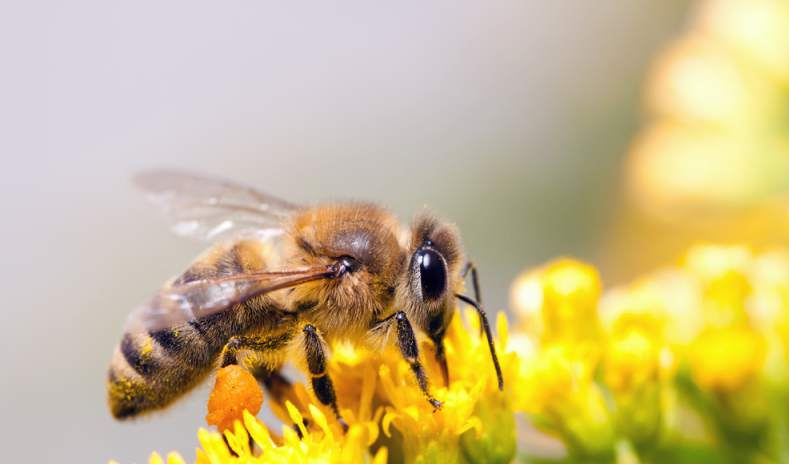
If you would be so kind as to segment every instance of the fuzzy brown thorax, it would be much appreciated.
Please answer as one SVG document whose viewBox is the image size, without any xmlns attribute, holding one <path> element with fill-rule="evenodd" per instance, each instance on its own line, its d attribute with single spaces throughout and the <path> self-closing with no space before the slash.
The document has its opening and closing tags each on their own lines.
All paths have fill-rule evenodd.
<svg viewBox="0 0 789 464">
<path fill-rule="evenodd" d="M 350 258 L 355 265 L 348 273 L 337 279 L 309 284 L 295 288 L 290 295 L 291 307 L 304 312 L 304 317 L 314 323 L 328 338 L 345 337 L 355 338 L 364 334 L 370 327 L 392 304 L 398 280 L 406 261 L 405 255 L 398 242 L 399 227 L 395 219 L 388 211 L 368 203 L 339 203 L 323 205 L 308 209 L 295 216 L 287 229 L 285 260 L 291 266 L 329 265 L 344 257 Z"/>
</svg>

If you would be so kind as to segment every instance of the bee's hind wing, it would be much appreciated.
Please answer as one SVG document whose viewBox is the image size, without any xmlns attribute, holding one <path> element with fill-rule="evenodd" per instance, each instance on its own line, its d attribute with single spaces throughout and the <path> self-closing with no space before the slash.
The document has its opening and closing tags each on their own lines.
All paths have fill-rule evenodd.
<svg viewBox="0 0 789 464">
<path fill-rule="evenodd" d="M 172 230 L 178 235 L 209 241 L 243 237 L 265 237 L 279 235 L 282 231 L 282 222 L 298 209 L 297 205 L 245 186 L 219 179 L 172 170 L 153 170 L 140 173 L 134 177 L 134 184 L 143 192 L 149 200 L 163 210 L 170 220 Z"/>
</svg>

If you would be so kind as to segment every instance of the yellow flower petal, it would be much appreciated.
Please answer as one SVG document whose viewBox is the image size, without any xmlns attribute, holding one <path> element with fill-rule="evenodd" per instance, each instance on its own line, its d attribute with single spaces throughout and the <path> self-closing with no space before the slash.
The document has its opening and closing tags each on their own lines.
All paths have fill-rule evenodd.
<svg viewBox="0 0 789 464">
<path fill-rule="evenodd" d="M 170 452 L 167 456 L 167 464 L 186 464 L 184 460 L 181 456 L 181 455 L 175 452 Z"/>
</svg>

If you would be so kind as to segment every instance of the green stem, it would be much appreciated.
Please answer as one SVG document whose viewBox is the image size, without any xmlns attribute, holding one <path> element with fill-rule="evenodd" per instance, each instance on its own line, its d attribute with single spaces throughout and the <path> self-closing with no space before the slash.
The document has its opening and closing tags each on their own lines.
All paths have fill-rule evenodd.
<svg viewBox="0 0 789 464">
<path fill-rule="evenodd" d="M 768 419 L 770 423 L 769 429 L 768 446 L 768 451 L 772 459 L 779 463 L 789 462 L 789 417 L 787 417 L 786 409 L 785 405 L 787 404 L 783 399 L 783 395 L 778 394 L 774 394 L 772 403 L 774 406 L 770 411 Z"/>
</svg>

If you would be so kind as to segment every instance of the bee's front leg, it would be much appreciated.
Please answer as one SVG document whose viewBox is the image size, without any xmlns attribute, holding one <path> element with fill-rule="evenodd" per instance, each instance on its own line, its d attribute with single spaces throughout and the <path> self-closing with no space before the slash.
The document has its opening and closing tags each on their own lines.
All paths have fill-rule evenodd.
<svg viewBox="0 0 789 464">
<path fill-rule="evenodd" d="M 477 268 L 472 261 L 468 261 L 465 265 L 462 271 L 461 276 L 465 280 L 470 271 L 471 274 L 472 286 L 474 293 L 474 297 L 477 303 L 482 304 L 480 288 Z"/>
<path fill-rule="evenodd" d="M 429 390 L 429 385 L 427 376 L 419 359 L 419 354 L 418 343 L 410 322 L 404 311 L 399 311 L 381 321 L 381 323 L 387 323 L 391 321 L 396 323 L 398 345 L 403 357 L 409 364 L 416 378 L 418 384 L 430 404 L 437 410 L 441 408 L 442 404 L 440 401 L 433 397 Z"/>
<path fill-rule="evenodd" d="M 316 396 L 321 403 L 331 407 L 335 414 L 344 431 L 348 431 L 348 425 L 342 417 L 337 406 L 336 396 L 332 382 L 326 369 L 326 358 L 322 343 L 315 327 L 311 324 L 306 324 L 303 329 L 307 364 L 311 378 L 311 382 L 313 390 Z"/>
</svg>

